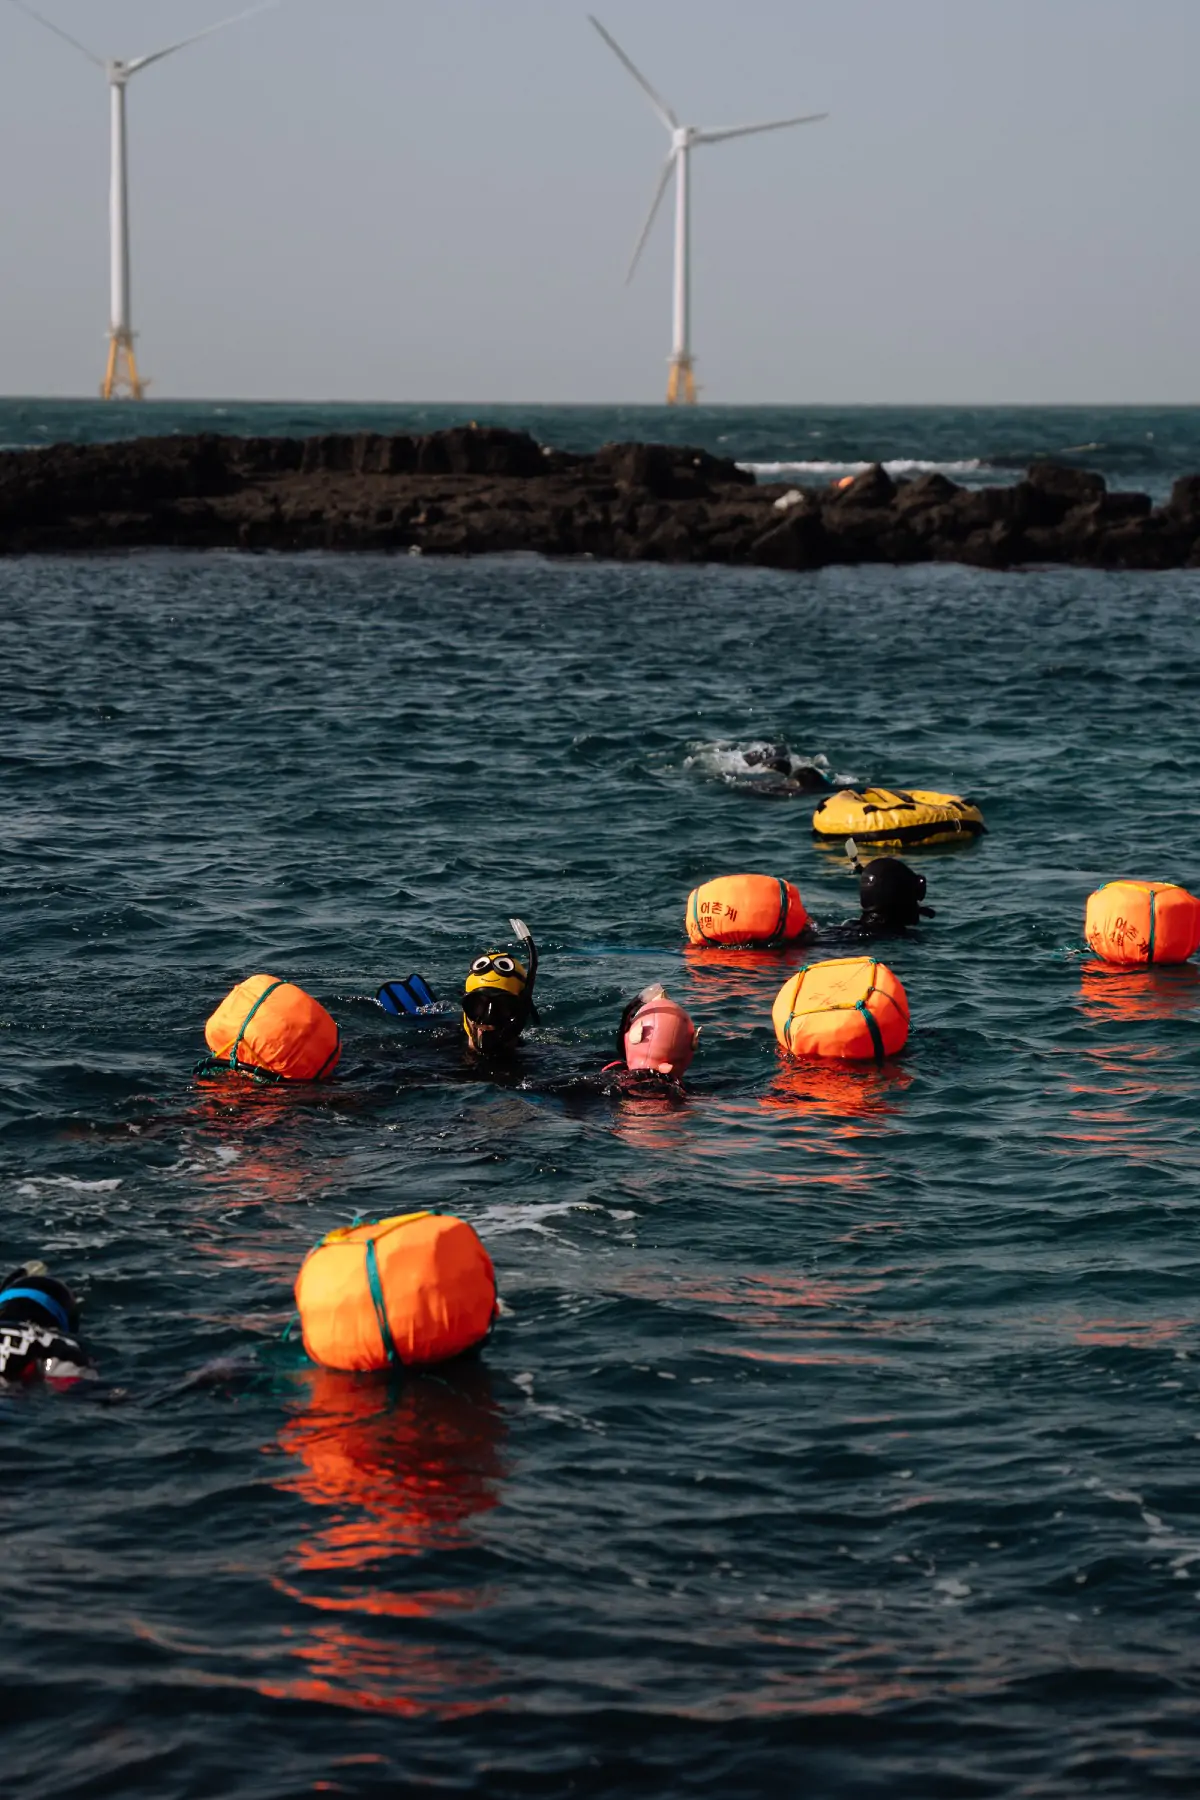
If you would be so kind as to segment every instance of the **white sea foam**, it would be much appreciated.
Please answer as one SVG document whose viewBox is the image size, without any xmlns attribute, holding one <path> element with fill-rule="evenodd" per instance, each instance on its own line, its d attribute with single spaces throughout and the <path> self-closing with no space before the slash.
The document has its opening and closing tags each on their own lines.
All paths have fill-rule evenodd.
<svg viewBox="0 0 1200 1800">
<path fill-rule="evenodd" d="M 123 1184 L 120 1178 L 104 1179 L 88 1181 L 65 1176 L 33 1177 L 20 1184 L 16 1191 L 19 1198 L 36 1198 L 40 1192 L 49 1189 L 63 1189 L 75 1192 L 113 1192 Z"/>
<path fill-rule="evenodd" d="M 517 1232 L 532 1232 L 545 1236 L 556 1236 L 546 1222 L 552 1219 L 582 1212 L 609 1214 L 609 1209 L 598 1203 L 565 1199 L 560 1201 L 540 1203 L 527 1201 L 495 1203 L 472 1217 L 472 1224 L 496 1236 Z M 580 1253 L 570 1243 L 562 1242 L 559 1246 L 573 1254 Z"/>
<path fill-rule="evenodd" d="M 853 777 L 832 770 L 824 753 L 807 756 L 793 752 L 778 740 L 757 739 L 738 742 L 723 740 L 690 743 L 682 767 L 731 784 L 746 785 L 777 783 L 784 772 L 763 762 L 763 757 L 785 759 L 793 776 L 806 769 L 815 770 L 836 786 L 853 785 Z"/>
</svg>

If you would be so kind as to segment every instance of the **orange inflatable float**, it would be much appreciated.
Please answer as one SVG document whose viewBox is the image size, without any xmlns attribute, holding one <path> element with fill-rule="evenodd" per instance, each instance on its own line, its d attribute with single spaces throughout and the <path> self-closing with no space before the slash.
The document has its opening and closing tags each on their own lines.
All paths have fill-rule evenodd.
<svg viewBox="0 0 1200 1800">
<path fill-rule="evenodd" d="M 909 1004 L 901 981 L 886 965 L 866 956 L 832 960 L 803 967 L 784 984 L 775 1000 L 772 1016 L 778 1043 L 792 1055 L 880 1061 L 903 1048 L 909 1033 Z"/>
<path fill-rule="evenodd" d="M 293 1081 L 318 1081 L 330 1076 L 340 1057 L 341 1047 L 339 1028 L 324 1007 L 298 986 L 267 974 L 256 974 L 235 987 L 206 1022 L 205 1035 L 212 1059 L 207 1068 L 223 1065 L 252 1077 Z"/>
<path fill-rule="evenodd" d="M 495 1274 L 488 1254 L 471 1225 L 453 1216 L 419 1212 L 332 1231 L 307 1255 L 294 1287 L 306 1353 L 324 1367 L 346 1371 L 380 1370 L 399 1364 L 415 1366 L 444 1362 L 482 1343 L 498 1314 Z"/>
<path fill-rule="evenodd" d="M 1084 934 L 1091 949 L 1106 962 L 1126 965 L 1175 964 L 1187 961 L 1200 946 L 1200 901 L 1185 888 L 1172 883 L 1119 880 L 1106 884 L 1087 899 Z"/>
<path fill-rule="evenodd" d="M 685 920 L 688 937 L 693 944 L 732 947 L 756 947 L 781 944 L 802 936 L 810 921 L 796 885 L 775 877 L 757 874 L 740 874 L 716 878 L 694 889 L 688 897 Z"/>
</svg>

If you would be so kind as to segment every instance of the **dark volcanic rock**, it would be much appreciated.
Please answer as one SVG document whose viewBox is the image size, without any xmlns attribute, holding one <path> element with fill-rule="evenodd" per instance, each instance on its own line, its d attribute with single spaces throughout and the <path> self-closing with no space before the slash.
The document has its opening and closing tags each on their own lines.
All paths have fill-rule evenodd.
<svg viewBox="0 0 1200 1800">
<path fill-rule="evenodd" d="M 1096 542 L 1094 560 L 1096 566 L 1117 569 L 1165 570 L 1185 565 L 1195 542 L 1186 534 L 1180 535 L 1161 517 L 1150 516 L 1118 522 L 1105 531 Z"/>
<path fill-rule="evenodd" d="M 833 489 L 827 497 L 827 504 L 840 508 L 862 506 L 877 508 L 890 506 L 896 497 L 896 485 L 881 464 L 874 464 L 863 471 L 844 487 Z"/>
<path fill-rule="evenodd" d="M 135 514 L 154 503 L 187 497 L 218 496 L 235 491 L 240 483 L 227 450 L 228 441 L 210 434 L 195 437 L 80 446 L 55 446 L 41 451 L 0 453 L 0 530 L 15 520 L 25 525 L 51 523 L 74 515 Z"/>
<path fill-rule="evenodd" d="M 961 544 L 940 546 L 938 560 L 960 561 L 975 566 L 998 570 L 1007 569 L 1027 558 L 1027 549 L 1021 534 L 1005 521 L 999 520 L 984 528 L 973 532 Z"/>
<path fill-rule="evenodd" d="M 435 432 L 417 440 L 417 469 L 423 473 L 442 473 L 524 478 L 541 475 L 546 472 L 541 447 L 528 433 L 505 429 L 469 426 Z"/>
<path fill-rule="evenodd" d="M 913 479 L 896 484 L 894 505 L 898 511 L 909 514 L 935 506 L 940 506 L 954 499 L 962 490 L 938 471 L 929 471 Z"/>
<path fill-rule="evenodd" d="M 1105 483 L 1101 474 L 1042 459 L 1030 465 L 1027 474 L 1027 480 L 1031 486 L 1062 504 L 1065 510 L 1103 495 L 1105 491 Z"/>
<path fill-rule="evenodd" d="M 965 489 L 952 487 L 951 497 L 940 503 L 921 509 L 905 507 L 899 515 L 905 525 L 923 544 L 950 547 L 998 524 L 1011 524 L 1014 520 L 1014 489 Z"/>
<path fill-rule="evenodd" d="M 751 544 L 748 560 L 762 566 L 797 571 L 822 567 L 829 561 L 827 535 L 819 511 L 796 507 L 784 516 L 783 522 L 776 525 Z"/>
<path fill-rule="evenodd" d="M 1093 503 L 1104 522 L 1111 522 L 1149 516 L 1152 509 L 1149 496 L 1139 492 L 1118 490 L 1113 492 L 1104 492 Z"/>
<path fill-rule="evenodd" d="M 1050 528 L 1059 524 L 1076 502 L 1074 497 L 1059 494 L 1025 478 L 1004 491 L 1007 499 L 1006 516 L 1014 524 L 1024 529 Z"/>
<path fill-rule="evenodd" d="M 1171 495 L 1163 510 L 1164 514 L 1174 520 L 1194 525 L 1200 533 L 1200 475 L 1187 475 L 1177 479 L 1173 486 Z"/>
<path fill-rule="evenodd" d="M 736 464 L 697 448 L 612 443 L 590 457 L 545 449 L 526 433 L 471 425 L 421 436 L 347 432 L 299 440 L 194 436 L 0 454 L 0 554 L 174 545 L 197 548 L 418 550 L 461 555 L 515 551 L 682 562 L 746 563 L 799 572 L 831 564 L 959 560 L 997 569 L 1043 560 L 1106 568 L 1166 568 L 1200 564 L 1200 475 L 1179 480 L 1167 505 L 1154 512 L 1144 494 L 1107 493 L 1099 475 L 1053 463 L 1035 464 L 1015 486 L 966 490 L 934 472 L 896 484 L 877 463 L 842 488 L 804 491 L 762 486 Z"/>
<path fill-rule="evenodd" d="M 756 486 L 754 475 L 728 459 L 718 458 L 703 450 L 637 443 L 614 443 L 603 446 L 592 460 L 594 468 L 624 488 L 643 488 L 660 498 L 675 499 L 705 496 L 715 487 Z"/>
</svg>

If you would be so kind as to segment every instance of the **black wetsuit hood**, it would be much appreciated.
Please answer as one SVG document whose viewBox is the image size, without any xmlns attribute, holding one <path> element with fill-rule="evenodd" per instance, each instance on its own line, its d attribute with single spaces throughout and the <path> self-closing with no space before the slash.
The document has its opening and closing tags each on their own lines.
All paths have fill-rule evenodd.
<svg viewBox="0 0 1200 1800">
<path fill-rule="evenodd" d="M 919 922 L 922 916 L 933 916 L 933 909 L 922 905 L 926 892 L 926 880 L 898 858 L 877 856 L 861 867 L 859 879 L 859 893 L 862 910 L 861 928 L 866 932 L 902 930 Z"/>
</svg>

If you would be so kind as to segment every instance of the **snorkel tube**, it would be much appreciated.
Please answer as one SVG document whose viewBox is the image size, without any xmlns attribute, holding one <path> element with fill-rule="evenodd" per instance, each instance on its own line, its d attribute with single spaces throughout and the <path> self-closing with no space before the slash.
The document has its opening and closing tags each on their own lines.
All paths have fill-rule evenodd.
<svg viewBox="0 0 1200 1800">
<path fill-rule="evenodd" d="M 528 959 L 528 971 L 524 989 L 528 1019 L 535 1024 L 540 1022 L 536 1007 L 533 1000 L 533 994 L 538 968 L 538 950 L 529 928 L 523 919 L 511 915 L 509 922 L 511 928 L 521 945 Z"/>
</svg>

